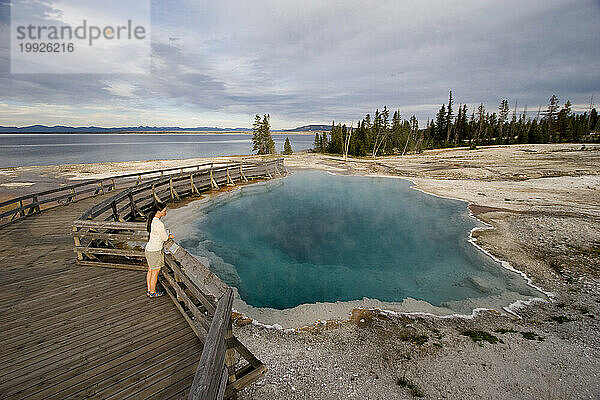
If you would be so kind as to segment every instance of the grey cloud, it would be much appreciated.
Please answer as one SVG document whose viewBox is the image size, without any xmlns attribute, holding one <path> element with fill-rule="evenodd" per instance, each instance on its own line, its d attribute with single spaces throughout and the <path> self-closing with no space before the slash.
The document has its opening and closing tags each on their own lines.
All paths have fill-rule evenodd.
<svg viewBox="0 0 600 400">
<path fill-rule="evenodd" d="M 449 89 L 454 90 L 456 102 L 473 104 L 483 102 L 493 109 L 502 97 L 533 108 L 546 103 L 552 93 L 575 102 L 586 102 L 594 92 L 600 97 L 600 74 L 598 44 L 600 40 L 600 3 L 589 0 L 504 1 L 414 2 L 382 1 L 371 3 L 348 0 L 321 2 L 314 1 L 296 2 L 266 1 L 177 2 L 154 4 L 153 69 L 147 76 L 87 75 L 65 77 L 0 75 L 0 90 L 23 102 L 58 102 L 69 104 L 111 102 L 116 106 L 133 101 L 141 105 L 161 103 L 204 111 L 245 114 L 268 112 L 283 120 L 328 122 L 332 119 L 355 119 L 384 105 L 402 110 L 420 109 L 416 116 L 424 120 L 435 112 L 421 105 L 445 103 Z M 120 98 L 110 91 L 111 84 L 120 82 L 132 85 L 135 99 Z M 2 65 L 7 61 L 4 46 L 0 51 Z M 181 38 L 169 46 L 168 37 Z"/>
</svg>

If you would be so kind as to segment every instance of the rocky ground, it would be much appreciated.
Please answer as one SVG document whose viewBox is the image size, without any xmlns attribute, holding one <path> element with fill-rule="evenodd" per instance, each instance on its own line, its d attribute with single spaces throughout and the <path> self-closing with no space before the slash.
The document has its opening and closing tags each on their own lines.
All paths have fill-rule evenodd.
<svg viewBox="0 0 600 400">
<path fill-rule="evenodd" d="M 490 311 L 481 312 L 472 318 L 439 318 L 421 315 L 397 315 L 374 310 L 355 310 L 348 320 L 323 323 L 289 332 L 247 324 L 235 328 L 235 335 L 270 368 L 264 378 L 239 394 L 239 399 L 406 399 L 422 397 L 436 399 L 600 399 L 600 145 L 522 145 L 482 148 L 477 150 L 457 149 L 430 151 L 419 155 L 345 161 L 339 157 L 313 154 L 299 154 L 285 158 L 287 168 L 317 168 L 343 174 L 390 175 L 412 179 L 418 189 L 434 194 L 469 201 L 472 213 L 495 228 L 476 232 L 477 242 L 487 251 L 528 275 L 536 285 L 554 294 L 552 303 L 537 303 L 518 309 L 515 315 Z M 170 166 L 189 165 L 207 160 L 92 164 L 76 166 L 30 167 L 0 170 L 0 197 L 6 198 L 70 180 Z"/>
<path fill-rule="evenodd" d="M 599 399 L 600 393 L 600 147 L 576 145 L 553 146 L 538 145 L 487 148 L 473 151 L 463 149 L 434 151 L 414 156 L 345 162 L 339 158 L 312 154 L 293 156 L 285 162 L 288 167 L 325 169 L 336 173 L 397 175 L 413 180 L 418 188 L 430 193 L 470 201 L 472 212 L 495 229 L 476 232 L 478 244 L 532 278 L 533 283 L 554 294 L 553 303 L 538 303 L 517 310 L 518 315 L 503 315 L 490 311 L 481 313 L 471 319 L 399 315 L 388 315 L 375 311 L 357 312 L 349 321 L 315 326 L 295 333 L 266 330 L 253 325 L 238 328 L 235 334 L 271 368 L 264 379 L 244 392 L 242 399 L 339 399 L 343 398 L 372 399 L 405 398 L 480 399 Z"/>
</svg>

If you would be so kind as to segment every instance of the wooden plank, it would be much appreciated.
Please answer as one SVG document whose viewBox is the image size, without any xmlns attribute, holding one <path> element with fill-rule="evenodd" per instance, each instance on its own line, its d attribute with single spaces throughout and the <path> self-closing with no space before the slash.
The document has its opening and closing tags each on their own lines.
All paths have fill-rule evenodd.
<svg viewBox="0 0 600 400">
<path fill-rule="evenodd" d="M 188 396 L 189 388 L 194 378 L 195 370 L 192 369 L 191 373 L 185 376 L 177 382 L 171 383 L 170 386 L 156 393 L 147 398 L 147 400 L 162 400 L 171 399 L 175 400 L 186 399 Z"/>
<path fill-rule="evenodd" d="M 166 263 L 182 281 L 191 292 L 197 300 L 199 300 L 210 315 L 214 315 L 214 312 L 216 308 L 216 303 L 213 298 L 209 298 L 202 290 L 185 275 L 171 254 L 165 254 L 165 259 Z"/>
<path fill-rule="evenodd" d="M 63 327 L 54 325 L 57 328 L 62 328 L 59 336 L 33 339 L 29 338 L 29 346 L 25 347 L 18 351 L 19 355 L 11 360 L 7 358 L 2 367 L 2 371 L 11 370 L 21 365 L 27 365 L 33 363 L 39 364 L 41 360 L 57 351 L 61 351 L 71 346 L 76 346 L 81 347 L 88 343 L 107 337 L 110 333 L 127 332 L 131 327 L 152 320 L 148 316 L 154 308 L 145 297 L 143 302 L 135 302 L 138 306 L 138 314 L 131 316 L 121 314 L 116 318 L 110 319 L 111 325 L 108 324 L 108 317 L 104 323 L 91 324 L 85 327 L 84 331 L 67 331 Z"/>
<path fill-rule="evenodd" d="M 58 281 L 47 279 L 46 284 L 47 289 L 44 292 L 44 296 L 35 295 L 44 287 L 43 283 L 39 288 L 31 290 L 28 284 L 27 291 L 17 290 L 12 292 L 13 297 L 5 298 L 2 299 L 2 308 L 0 308 L 0 316 L 3 316 L 5 323 L 9 321 L 8 314 L 12 314 L 16 317 L 20 317 L 24 315 L 24 310 L 31 309 L 36 312 L 39 305 L 45 305 L 41 309 L 47 308 L 56 301 L 59 304 L 64 304 L 64 301 L 67 297 L 70 301 L 78 299 L 78 295 L 89 299 L 88 289 L 93 289 L 99 285 L 110 283 L 113 279 L 118 282 L 112 274 L 85 274 L 85 280 L 74 282 L 69 282 L 62 285 Z M 47 287 L 49 281 L 52 283 L 52 287 Z"/>
<path fill-rule="evenodd" d="M 142 347 L 149 343 L 153 343 L 156 339 L 152 333 L 143 335 L 128 342 L 129 346 L 118 346 L 121 348 L 111 348 L 110 351 L 104 351 L 101 357 L 97 358 L 92 363 L 85 360 L 73 360 L 65 369 L 57 370 L 58 369 L 51 370 L 49 374 L 37 375 L 32 375 L 32 382 L 26 382 L 27 387 L 23 386 L 14 388 L 17 391 L 13 394 L 18 394 L 28 391 L 37 391 L 35 384 L 39 382 L 46 382 L 55 379 L 62 380 L 63 376 L 61 374 L 72 368 L 80 371 L 84 371 L 101 367 L 105 364 L 119 358 L 126 356 L 134 349 Z M 137 363 L 142 365 L 143 368 L 148 366 L 143 364 L 146 360 L 142 354 L 141 359 L 137 356 Z M 184 326 L 184 322 L 179 319 L 179 326 L 175 328 L 174 332 Z M 66 397 L 62 394 L 51 397 L 61 399 Z M 117 384 L 117 391 L 127 386 Z M 116 366 L 117 372 L 122 371 L 119 365 Z M 86 385 L 86 390 L 90 390 L 90 386 Z M 160 363 L 165 364 L 163 360 L 159 360 Z M 113 369 L 111 374 L 115 374 L 115 369 Z M 171 334 L 166 331 L 165 335 Z M 187 344 L 189 348 L 189 340 Z M 89 384 L 93 387 L 93 383 Z M 104 386 L 104 383 L 99 384 Z M 11 386 L 11 391 L 14 389 Z M 56 371 L 58 375 L 54 374 Z M 187 330 L 187 326 L 184 328 Z"/>
<path fill-rule="evenodd" d="M 168 248 L 170 253 L 179 264 L 184 275 L 188 277 L 196 286 L 205 288 L 207 292 L 215 298 L 219 298 L 230 288 L 198 260 L 189 253 L 185 249 L 174 242 L 170 241 L 165 244 L 165 247 Z"/>
<path fill-rule="evenodd" d="M 233 348 L 245 359 L 254 367 L 259 367 L 264 364 L 256 358 L 239 340 L 236 336 L 227 339 L 227 348 Z"/>
<path fill-rule="evenodd" d="M 74 220 L 72 225 L 79 228 L 109 229 L 123 230 L 142 231 L 146 231 L 146 223 L 140 222 L 112 222 L 84 220 Z"/>
<path fill-rule="evenodd" d="M 201 342 L 204 343 L 206 336 L 206 332 L 203 326 L 197 321 L 191 319 L 186 312 L 179 302 L 178 302 L 175 293 L 174 295 L 171 289 L 165 285 L 163 285 L 165 291 L 171 299 L 175 305 Z"/>
<path fill-rule="evenodd" d="M 225 375 L 223 374 L 225 353 L 226 349 L 225 344 L 225 334 L 227 329 L 227 325 L 231 317 L 231 308 L 233 301 L 233 291 L 229 288 L 219 301 L 213 319 L 197 369 L 188 399 L 193 400 L 217 400 L 220 388 L 220 379 Z"/>
<path fill-rule="evenodd" d="M 5 363 L 13 358 L 24 359 L 38 350 L 50 350 L 50 346 L 57 343 L 64 345 L 66 338 L 74 338 L 92 334 L 98 329 L 102 329 L 113 324 L 117 324 L 120 320 L 125 319 L 131 322 L 128 312 L 133 308 L 140 311 L 147 310 L 147 307 L 156 307 L 148 303 L 147 298 L 138 297 L 132 300 L 131 295 L 133 291 L 127 292 L 127 298 L 114 297 L 115 306 L 103 304 L 95 310 L 91 309 L 84 314 L 70 319 L 66 322 L 61 317 L 49 322 L 44 330 L 32 330 L 27 329 L 14 335 L 8 340 L 3 340 L 2 357 Z"/>
<path fill-rule="evenodd" d="M 124 249 L 102 248 L 82 246 L 73 247 L 75 252 L 81 252 L 85 254 L 115 255 L 127 256 L 132 257 L 141 258 L 145 258 L 145 254 L 143 250 Z"/>
<path fill-rule="evenodd" d="M 225 396 L 227 398 L 233 395 L 235 391 L 239 391 L 261 378 L 267 372 L 267 368 L 263 365 L 255 369 L 249 365 L 250 372 L 237 379 L 236 381 L 228 385 L 226 389 Z"/>
<path fill-rule="evenodd" d="M 122 351 L 107 355 L 97 360 L 94 365 L 80 364 L 53 377 L 37 383 L 18 394 L 24 397 L 33 395 L 37 398 L 46 398 L 50 396 L 59 396 L 63 398 L 95 385 L 102 385 L 102 381 L 124 370 L 131 372 L 144 368 L 146 363 L 151 362 L 159 357 L 166 358 L 180 354 L 195 338 L 192 331 L 180 324 L 181 328 L 173 330 L 163 337 L 143 343 L 133 351 Z"/>
<path fill-rule="evenodd" d="M 0 309 L 0 316 L 7 310 L 15 306 L 11 302 L 18 301 L 20 302 L 30 297 L 38 301 L 46 300 L 37 295 L 41 289 L 46 291 L 50 296 L 56 293 L 63 294 L 73 288 L 77 288 L 100 279 L 110 279 L 110 273 L 104 278 L 100 272 L 92 273 L 84 273 L 85 282 L 76 282 L 68 279 L 73 279 L 73 274 L 69 274 L 70 270 L 65 268 L 64 270 L 54 271 L 46 267 L 47 276 L 43 277 L 35 276 L 29 280 L 27 277 L 36 271 L 17 269 L 11 271 L 11 277 L 15 277 L 16 281 L 11 282 L 7 280 L 6 284 L 1 285 L 4 291 L 0 291 L 0 302 L 3 306 Z"/>
<path fill-rule="evenodd" d="M 147 242 L 149 239 L 149 233 L 102 233 L 86 231 L 79 231 L 71 233 L 73 234 L 71 235 L 77 238 L 100 239 L 115 241 L 142 242 Z"/>
<path fill-rule="evenodd" d="M 30 386 L 34 384 L 36 378 L 50 376 L 54 371 L 58 371 L 75 363 L 84 362 L 90 363 L 94 360 L 115 350 L 130 347 L 132 340 L 140 340 L 141 335 L 146 335 L 146 340 L 170 329 L 169 323 L 179 320 L 177 316 L 172 314 L 164 316 L 164 325 L 160 325 L 154 332 L 149 332 L 145 325 L 134 329 L 130 329 L 124 334 L 121 333 L 108 335 L 100 340 L 93 342 L 81 347 L 72 347 L 37 362 L 12 371 L 3 375 L 0 385 L 0 392 L 5 393 L 9 395 Z M 8 387 L 5 387 L 4 381 L 8 383 Z"/>
<path fill-rule="evenodd" d="M 176 330 L 158 339 L 149 341 L 144 345 L 137 348 L 133 351 L 121 354 L 116 358 L 110 359 L 106 358 L 98 362 L 96 366 L 89 368 L 84 364 L 75 368 L 73 374 L 59 376 L 60 381 L 56 386 L 47 387 L 45 391 L 36 392 L 35 397 L 42 398 L 51 395 L 62 399 L 71 396 L 81 397 L 93 394 L 92 390 L 100 392 L 109 388 L 114 388 L 118 390 L 119 385 L 125 388 L 125 384 L 118 385 L 124 376 L 130 376 L 142 373 L 148 373 L 151 367 L 162 368 L 168 367 L 170 361 L 180 359 L 183 354 L 188 354 L 196 339 L 195 335 L 186 325 L 184 329 Z"/>
<path fill-rule="evenodd" d="M 90 296 L 82 296 L 69 302 L 59 300 L 48 304 L 48 306 L 37 310 L 38 312 L 29 314 L 22 312 L 18 313 L 13 320 L 5 319 L 4 328 L 1 334 L 15 334 L 14 329 L 22 328 L 26 329 L 41 328 L 46 324 L 48 324 L 51 318 L 67 320 L 65 319 L 87 312 L 90 306 L 98 304 L 97 296 L 92 295 Z M 120 288 L 117 284 L 116 289 Z"/>
<path fill-rule="evenodd" d="M 148 269 L 147 265 L 126 264 L 120 263 L 111 263 L 95 261 L 89 261 L 77 261 L 77 265 L 84 266 L 88 266 L 106 268 L 120 269 L 140 271 L 147 271 Z"/>
<path fill-rule="evenodd" d="M 198 360 L 198 355 L 193 352 L 199 352 L 197 348 L 192 348 L 178 358 L 174 358 L 150 368 L 119 382 L 115 387 L 111 387 L 109 392 L 105 391 L 95 393 L 93 397 L 109 400 L 120 400 L 126 398 L 140 399 L 145 399 L 157 393 L 165 387 L 169 386 L 173 381 L 177 382 L 182 378 L 187 376 L 193 371 Z M 89 396 L 84 397 L 89 399 Z"/>
<path fill-rule="evenodd" d="M 207 319 L 207 316 L 201 312 L 175 280 L 168 272 L 163 269 L 161 272 L 161 276 L 163 276 L 175 291 L 177 296 L 182 299 L 182 300 L 188 309 L 195 319 L 197 321 L 201 324 L 205 331 L 202 336 L 205 337 L 210 325 Z"/>
</svg>

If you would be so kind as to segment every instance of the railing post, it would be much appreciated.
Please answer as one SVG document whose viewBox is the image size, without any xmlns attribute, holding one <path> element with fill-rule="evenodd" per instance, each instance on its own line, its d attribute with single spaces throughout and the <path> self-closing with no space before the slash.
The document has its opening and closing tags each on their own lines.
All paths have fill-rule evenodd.
<svg viewBox="0 0 600 400">
<path fill-rule="evenodd" d="M 38 195 L 34 193 L 32 202 L 33 206 L 33 213 L 38 212 L 38 213 L 41 212 L 40 203 L 39 205 Z"/>
<path fill-rule="evenodd" d="M 155 185 L 153 183 L 152 187 L 152 191 L 153 197 L 156 202 L 162 202 L 162 201 L 158 196 L 156 193 L 155 189 Z"/>
<path fill-rule="evenodd" d="M 248 182 L 248 180 L 243 171 L 243 165 L 241 162 L 239 167 L 240 171 L 240 175 L 242 179 L 246 182 Z"/>
<path fill-rule="evenodd" d="M 236 184 L 234 182 L 230 175 L 229 167 L 226 168 L 227 180 L 227 184 L 232 186 Z"/>
<path fill-rule="evenodd" d="M 171 199 L 175 199 L 175 197 L 178 201 L 180 198 L 173 186 L 173 181 L 171 177 L 169 180 L 169 186 Z"/>
<path fill-rule="evenodd" d="M 23 208 L 23 202 L 21 199 L 19 202 L 19 207 L 20 209 L 19 214 L 22 218 L 23 217 L 27 214 L 25 214 L 25 210 Z M 32 201 L 32 206 L 33 204 L 33 199 Z M 31 211 L 32 207 L 31 209 L 30 207 L 30 213 Z"/>
<path fill-rule="evenodd" d="M 215 189 L 219 190 L 219 187 L 213 176 L 213 165 L 211 162 L 210 173 L 211 188 L 215 188 Z"/>
<path fill-rule="evenodd" d="M 236 381 L 235 360 L 235 348 L 228 346 L 225 355 L 225 366 L 227 367 L 228 375 L 229 375 L 228 384 L 230 384 Z M 232 319 L 230 318 L 228 322 L 227 329 L 225 335 L 225 342 L 227 343 L 233 338 L 232 325 Z M 233 391 L 233 395 L 229 398 L 237 399 L 237 393 Z"/>
<path fill-rule="evenodd" d="M 78 230 L 80 230 L 77 227 L 73 226 L 72 228 L 75 248 L 79 248 L 81 246 L 81 242 L 79 237 L 77 235 Z M 83 254 L 79 251 L 77 251 L 77 260 L 83 261 L 81 260 L 85 259 L 83 258 Z"/>
<path fill-rule="evenodd" d="M 120 218 L 118 213 L 117 206 L 115 201 L 114 200 L 111 204 L 112 211 L 113 215 L 114 221 L 119 222 Z"/>
<path fill-rule="evenodd" d="M 275 172 L 280 176 L 282 176 L 282 175 L 278 168 L 277 167 L 277 162 L 276 162 L 273 164 Z"/>
<path fill-rule="evenodd" d="M 190 178 L 191 194 L 194 195 L 200 195 L 200 193 L 197 187 L 195 186 L 193 178 L 193 173 L 190 173 Z"/>
<path fill-rule="evenodd" d="M 264 165 L 264 167 L 265 171 L 269 179 L 272 179 L 272 175 L 270 173 L 268 169 L 268 166 L 266 162 Z"/>
</svg>

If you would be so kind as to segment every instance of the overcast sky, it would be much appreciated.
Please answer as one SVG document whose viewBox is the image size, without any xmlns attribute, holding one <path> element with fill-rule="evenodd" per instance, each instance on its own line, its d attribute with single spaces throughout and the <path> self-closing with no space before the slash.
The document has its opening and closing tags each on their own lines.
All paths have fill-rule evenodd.
<svg viewBox="0 0 600 400">
<path fill-rule="evenodd" d="M 590 95 L 600 104 L 600 0 L 556 0 L 370 1 L 198 0 L 153 1 L 151 9 L 151 70 L 144 74 L 10 74 L 10 7 L 7 0 L 0 0 L 0 125 L 22 126 L 31 124 L 121 126 L 129 125 L 250 127 L 254 114 L 271 113 L 273 129 L 290 128 L 310 123 L 355 122 L 377 108 L 399 109 L 405 119 L 415 113 L 423 125 L 447 99 L 450 88 L 457 103 L 468 103 L 471 112 L 480 101 L 494 111 L 502 98 L 536 113 L 539 105 L 545 107 L 550 96 L 555 93 L 563 104 L 568 98 L 580 111 L 589 107 Z M 44 7 L 52 7 L 56 3 L 39 0 L 33 12 L 44 18 Z"/>
</svg>

